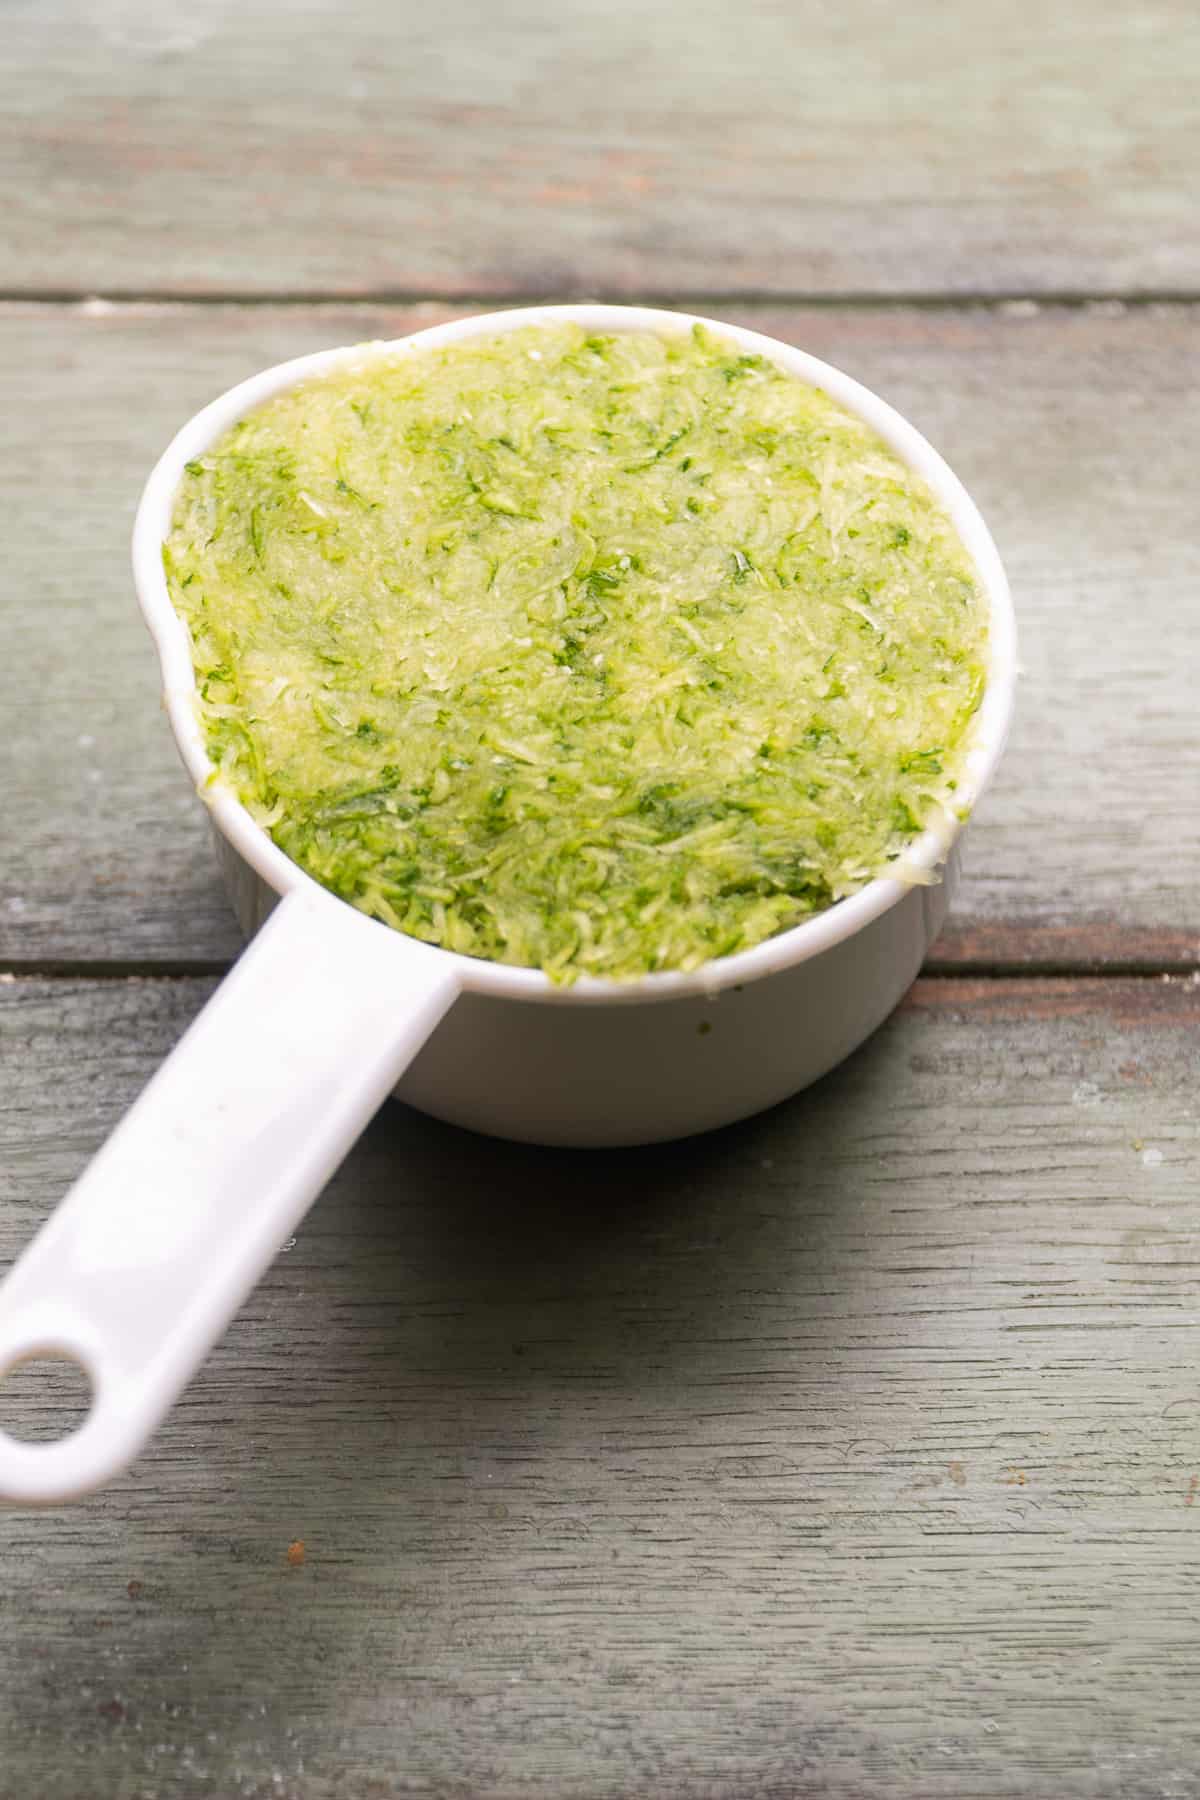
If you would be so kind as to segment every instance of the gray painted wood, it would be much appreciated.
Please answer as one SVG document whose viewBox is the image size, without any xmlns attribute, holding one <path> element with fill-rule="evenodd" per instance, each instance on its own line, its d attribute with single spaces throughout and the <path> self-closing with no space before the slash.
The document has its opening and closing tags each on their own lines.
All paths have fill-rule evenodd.
<svg viewBox="0 0 1200 1800">
<path fill-rule="evenodd" d="M 1140 1800 L 1192 1793 L 1200 1766 L 1200 1397 L 1198 1343 L 1200 987 L 1194 981 L 927 981 L 867 1048 L 808 1095 L 718 1137 L 651 1151 L 585 1155 L 531 1151 L 470 1138 L 388 1104 L 140 1463 L 101 1497 L 58 1513 L 0 1513 L 0 1793 L 8 1800 L 117 1796 L 457 1796 L 559 1800 L 1043 1796 Z M 193 1015 L 210 983 L 141 981 L 0 984 L 0 1265 L 25 1241 Z M 0 1418 L 47 1424 L 28 1383 L 0 1391 Z"/>
<path fill-rule="evenodd" d="M 978 980 L 975 970 L 1195 968 L 1200 952 L 1195 676 L 1194 407 L 1200 315 L 1188 308 L 794 307 L 782 297 L 1197 292 L 1195 7 L 908 7 L 900 24 L 870 0 L 651 8 L 625 0 L 416 7 L 17 0 L 5 10 L 0 117 L 0 292 L 206 296 L 441 294 L 436 305 L 0 306 L 5 555 L 0 564 L 0 966 L 70 967 L 71 980 L 0 980 L 0 1271 L 28 1238 L 197 1012 L 210 980 L 79 980 L 80 970 L 224 967 L 237 948 L 194 799 L 173 755 L 126 567 L 137 489 L 173 428 L 205 398 L 261 365 L 323 344 L 414 329 L 472 294 L 741 295 L 718 309 L 801 343 L 881 388 L 943 448 L 983 504 L 1014 578 L 1027 668 L 1011 752 L 971 835 L 967 887 L 929 979 L 866 1049 L 807 1096 L 711 1140 L 616 1156 L 547 1154 L 472 1139 L 390 1105 L 370 1129 L 137 1467 L 90 1503 L 49 1514 L 0 1511 L 0 1800 L 358 1800 L 405 1795 L 441 1800 L 992 1800 L 1165 1800 L 1199 1782 L 1200 1439 L 1196 1372 L 1200 988 L 1195 980 Z M 0 1385 L 0 1423 L 47 1435 L 80 1407 L 70 1376 L 26 1371 Z"/>
<path fill-rule="evenodd" d="M 937 953 L 943 962 L 1016 966 L 1194 966 L 1200 955 L 1200 817 L 1196 805 L 1195 597 L 1200 587 L 1195 521 L 1194 403 L 1200 312 L 1184 307 L 1072 309 L 726 309 L 731 315 L 801 344 L 876 385 L 930 435 L 974 490 L 1009 566 L 1020 620 L 1024 674 L 1012 746 L 968 840 L 968 877 L 957 916 Z M 445 315 L 440 308 L 54 307 L 0 308 L 0 380 L 8 397 L 8 437 L 0 447 L 0 479 L 7 497 L 6 554 L 0 573 L 0 703 L 6 727 L 0 747 L 8 854 L 0 868 L 0 957 L 11 963 L 222 964 L 237 950 L 236 935 L 215 878 L 204 823 L 158 710 L 155 659 L 133 602 L 126 545 L 140 483 L 175 427 L 204 400 L 261 365 L 326 344 L 401 333 Z"/>
<path fill-rule="evenodd" d="M 1195 177 L 1200 141 L 1193 91 L 1200 37 L 1192 0 L 1159 0 L 1155 7 L 1099 8 L 1090 0 L 907 6 L 901 22 L 873 1 L 696 0 L 687 7 L 618 0 L 402 5 L 161 0 L 152 10 L 134 0 L 21 0 L 5 8 L 4 106 L 0 110 L 1 286 L 10 291 L 423 293 L 966 293 L 1193 290 L 1200 280 Z"/>
</svg>

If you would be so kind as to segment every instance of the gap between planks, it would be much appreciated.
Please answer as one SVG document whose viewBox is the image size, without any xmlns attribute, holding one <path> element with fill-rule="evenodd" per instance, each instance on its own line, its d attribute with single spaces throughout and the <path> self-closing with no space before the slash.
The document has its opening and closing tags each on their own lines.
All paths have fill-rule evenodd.
<svg viewBox="0 0 1200 1800">
<path fill-rule="evenodd" d="M 1106 991 L 1118 985 L 1132 991 L 1146 989 L 1176 996 L 1182 992 L 1194 996 L 1200 1013 L 1200 965 L 1175 965 L 1169 968 L 1151 968 L 1133 963 L 1097 969 L 1094 965 L 1061 965 L 1049 966 L 964 964 L 931 959 L 921 970 L 908 994 L 907 1003 L 915 1003 L 925 988 L 930 990 L 931 1004 L 950 1003 L 979 996 L 994 987 L 1013 995 L 1041 996 L 1058 989 L 1101 1002 Z M 0 986 L 25 981 L 63 982 L 180 981 L 223 978 L 234 965 L 226 959 L 130 960 L 7 959 L 0 966 Z"/>
<path fill-rule="evenodd" d="M 441 306 L 475 306 L 502 309 L 561 304 L 607 303 L 682 308 L 796 308 L 831 311 L 1050 309 L 1190 307 L 1200 304 L 1199 289 L 1094 290 L 1054 289 L 1030 291 L 939 290 L 818 292 L 754 290 L 685 290 L 644 288 L 599 291 L 588 289 L 525 293 L 507 290 L 403 288 L 283 290 L 93 289 L 0 287 L 0 305 L 78 306 L 111 308 L 149 306 L 271 308 Z"/>
<path fill-rule="evenodd" d="M 1046 926 L 1029 920 L 987 924 L 951 918 L 920 970 L 918 979 L 936 982 L 980 980 L 1009 983 L 1058 981 L 1095 982 L 1118 980 L 1149 982 L 1200 981 L 1200 930 L 1127 929 L 1112 921 L 1089 921 L 1074 925 Z M 114 981 L 132 979 L 184 980 L 225 976 L 235 957 L 129 956 L 119 957 L 21 956 L 0 956 L 0 981 L 20 979 Z"/>
</svg>

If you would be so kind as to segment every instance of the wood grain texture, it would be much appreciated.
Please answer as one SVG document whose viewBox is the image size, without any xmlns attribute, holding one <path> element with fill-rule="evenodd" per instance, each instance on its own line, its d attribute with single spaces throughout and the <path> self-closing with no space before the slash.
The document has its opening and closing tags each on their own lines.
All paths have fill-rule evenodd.
<svg viewBox="0 0 1200 1800">
<path fill-rule="evenodd" d="M 178 422 L 254 368 L 326 344 L 411 330 L 478 296 L 725 294 L 710 308 L 800 343 L 880 388 L 944 450 L 984 507 L 1014 581 L 1026 668 L 1012 748 L 968 841 L 968 882 L 927 979 L 867 1047 L 804 1097 L 709 1140 L 610 1155 L 540 1152 L 478 1140 L 388 1105 L 135 1468 L 94 1501 L 53 1513 L 0 1512 L 0 1800 L 1181 1800 L 1200 1784 L 1200 1303 L 1200 979 L 1031 980 L 1021 971 L 1195 969 L 1200 961 L 1195 433 L 1200 307 L 842 306 L 837 298 L 1200 294 L 1196 7 L 1009 6 L 698 0 L 686 9 L 621 0 L 417 6 L 283 0 L 10 0 L 0 70 L 0 294 L 287 298 L 289 305 L 0 305 L 5 553 L 0 569 L 0 966 L 76 970 L 69 980 L 0 978 L 0 1273 L 39 1225 L 213 990 L 212 980 L 79 980 L 78 970 L 223 968 L 239 945 L 158 704 L 156 666 L 133 604 L 126 546 L 140 482 Z M 48 1436 L 80 1405 L 69 1372 L 0 1382 L 0 1425 Z M 429 305 L 348 303 L 386 295 L 441 295 Z"/>
<path fill-rule="evenodd" d="M 1200 1387 L 1198 1379 L 1200 985 L 1193 981 L 927 981 L 864 1051 L 807 1095 L 737 1129 L 686 1145 L 609 1155 L 537 1152 L 471 1138 L 390 1105 L 377 1120 L 135 1470 L 85 1506 L 0 1516 L 0 1794 L 7 1800 L 87 1796 L 613 1800 L 866 1800 L 1155 1799 L 1192 1792 L 1200 1762 Z M 2 983 L 0 1265 L 25 1241 L 195 1012 L 209 983 Z M 17 1411 L 45 1423 L 26 1387 Z"/>
<path fill-rule="evenodd" d="M 1008 564 L 1019 615 L 1024 669 L 1012 746 L 967 842 L 967 879 L 956 916 L 936 954 L 944 965 L 1193 967 L 1200 958 L 1200 810 L 1196 803 L 1196 635 L 1200 558 L 1194 527 L 1194 397 L 1200 362 L 1200 308 L 807 309 L 729 308 L 729 314 L 815 351 L 881 389 L 941 447 L 977 496 Z M 204 824 L 157 708 L 155 659 L 133 603 L 126 544 L 140 482 L 175 427 L 206 398 L 262 365 L 326 344 L 402 333 L 445 315 L 439 308 L 12 307 L 0 310 L 0 379 L 9 398 L 9 435 L 0 448 L 0 480 L 8 496 L 7 553 L 0 577 L 0 703 L 7 726 L 0 749 L 9 855 L 0 871 L 0 957 L 12 965 L 225 963 L 238 943 L 215 877 Z"/>
<path fill-rule="evenodd" d="M 322 0 L 163 0 L 151 10 L 136 0 L 20 0 L 6 7 L 0 126 L 1 284 L 9 292 L 453 294 L 701 292 L 835 294 L 1196 291 L 1200 278 L 1196 183 L 1200 135 L 1193 95 L 1200 26 L 1192 0 L 1161 0 L 1152 8 L 1099 8 L 1090 0 L 906 7 L 902 27 L 875 1 L 695 0 L 686 8 L 637 0 L 506 1 L 446 0 L 436 7 Z"/>
</svg>

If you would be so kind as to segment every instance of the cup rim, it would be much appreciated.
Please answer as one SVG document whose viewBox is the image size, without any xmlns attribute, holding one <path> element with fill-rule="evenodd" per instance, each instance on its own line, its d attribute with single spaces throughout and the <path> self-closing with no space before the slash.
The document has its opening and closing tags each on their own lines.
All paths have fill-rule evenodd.
<svg viewBox="0 0 1200 1800">
<path fill-rule="evenodd" d="M 465 316 L 394 339 L 338 346 L 273 365 L 231 387 L 192 416 L 171 440 L 146 481 L 135 519 L 131 549 L 137 598 L 159 654 L 165 708 L 182 758 L 223 837 L 277 894 L 303 889 L 328 896 L 325 889 L 280 850 L 216 773 L 204 743 L 190 636 L 169 595 L 161 553 L 185 464 L 201 454 L 230 426 L 273 395 L 302 381 L 340 368 L 421 353 L 472 338 L 495 336 L 532 325 L 575 322 L 586 329 L 684 335 L 698 324 L 741 349 L 762 355 L 862 418 L 929 487 L 943 504 L 978 573 L 989 607 L 988 665 L 984 693 L 969 732 L 960 779 L 961 807 L 969 819 L 996 768 L 1011 724 L 1016 682 L 1016 628 L 1009 587 L 995 543 L 966 488 L 924 436 L 881 397 L 834 366 L 765 334 L 700 315 L 656 308 L 586 303 L 532 306 Z M 568 987 L 554 983 L 543 971 L 493 962 L 421 943 L 454 963 L 463 989 L 518 1000 L 557 1004 L 610 1004 L 710 996 L 793 967 L 847 940 L 902 900 L 913 884 L 882 875 L 821 912 L 747 950 L 711 960 L 694 970 L 652 973 L 627 981 L 584 975 Z M 967 819 L 941 818 L 914 840 L 904 860 L 919 869 L 932 870 L 944 861 Z"/>
</svg>

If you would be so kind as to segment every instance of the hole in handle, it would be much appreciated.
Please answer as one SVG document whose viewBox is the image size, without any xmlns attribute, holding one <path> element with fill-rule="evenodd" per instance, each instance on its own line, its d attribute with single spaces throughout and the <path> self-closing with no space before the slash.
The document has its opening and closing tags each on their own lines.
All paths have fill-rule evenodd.
<svg viewBox="0 0 1200 1800">
<path fill-rule="evenodd" d="M 57 1443 L 73 1435 L 82 1427 L 94 1402 L 93 1382 L 78 1359 L 60 1350 L 37 1351 L 19 1360 L 0 1375 L 0 1429 L 21 1443 Z"/>
</svg>

